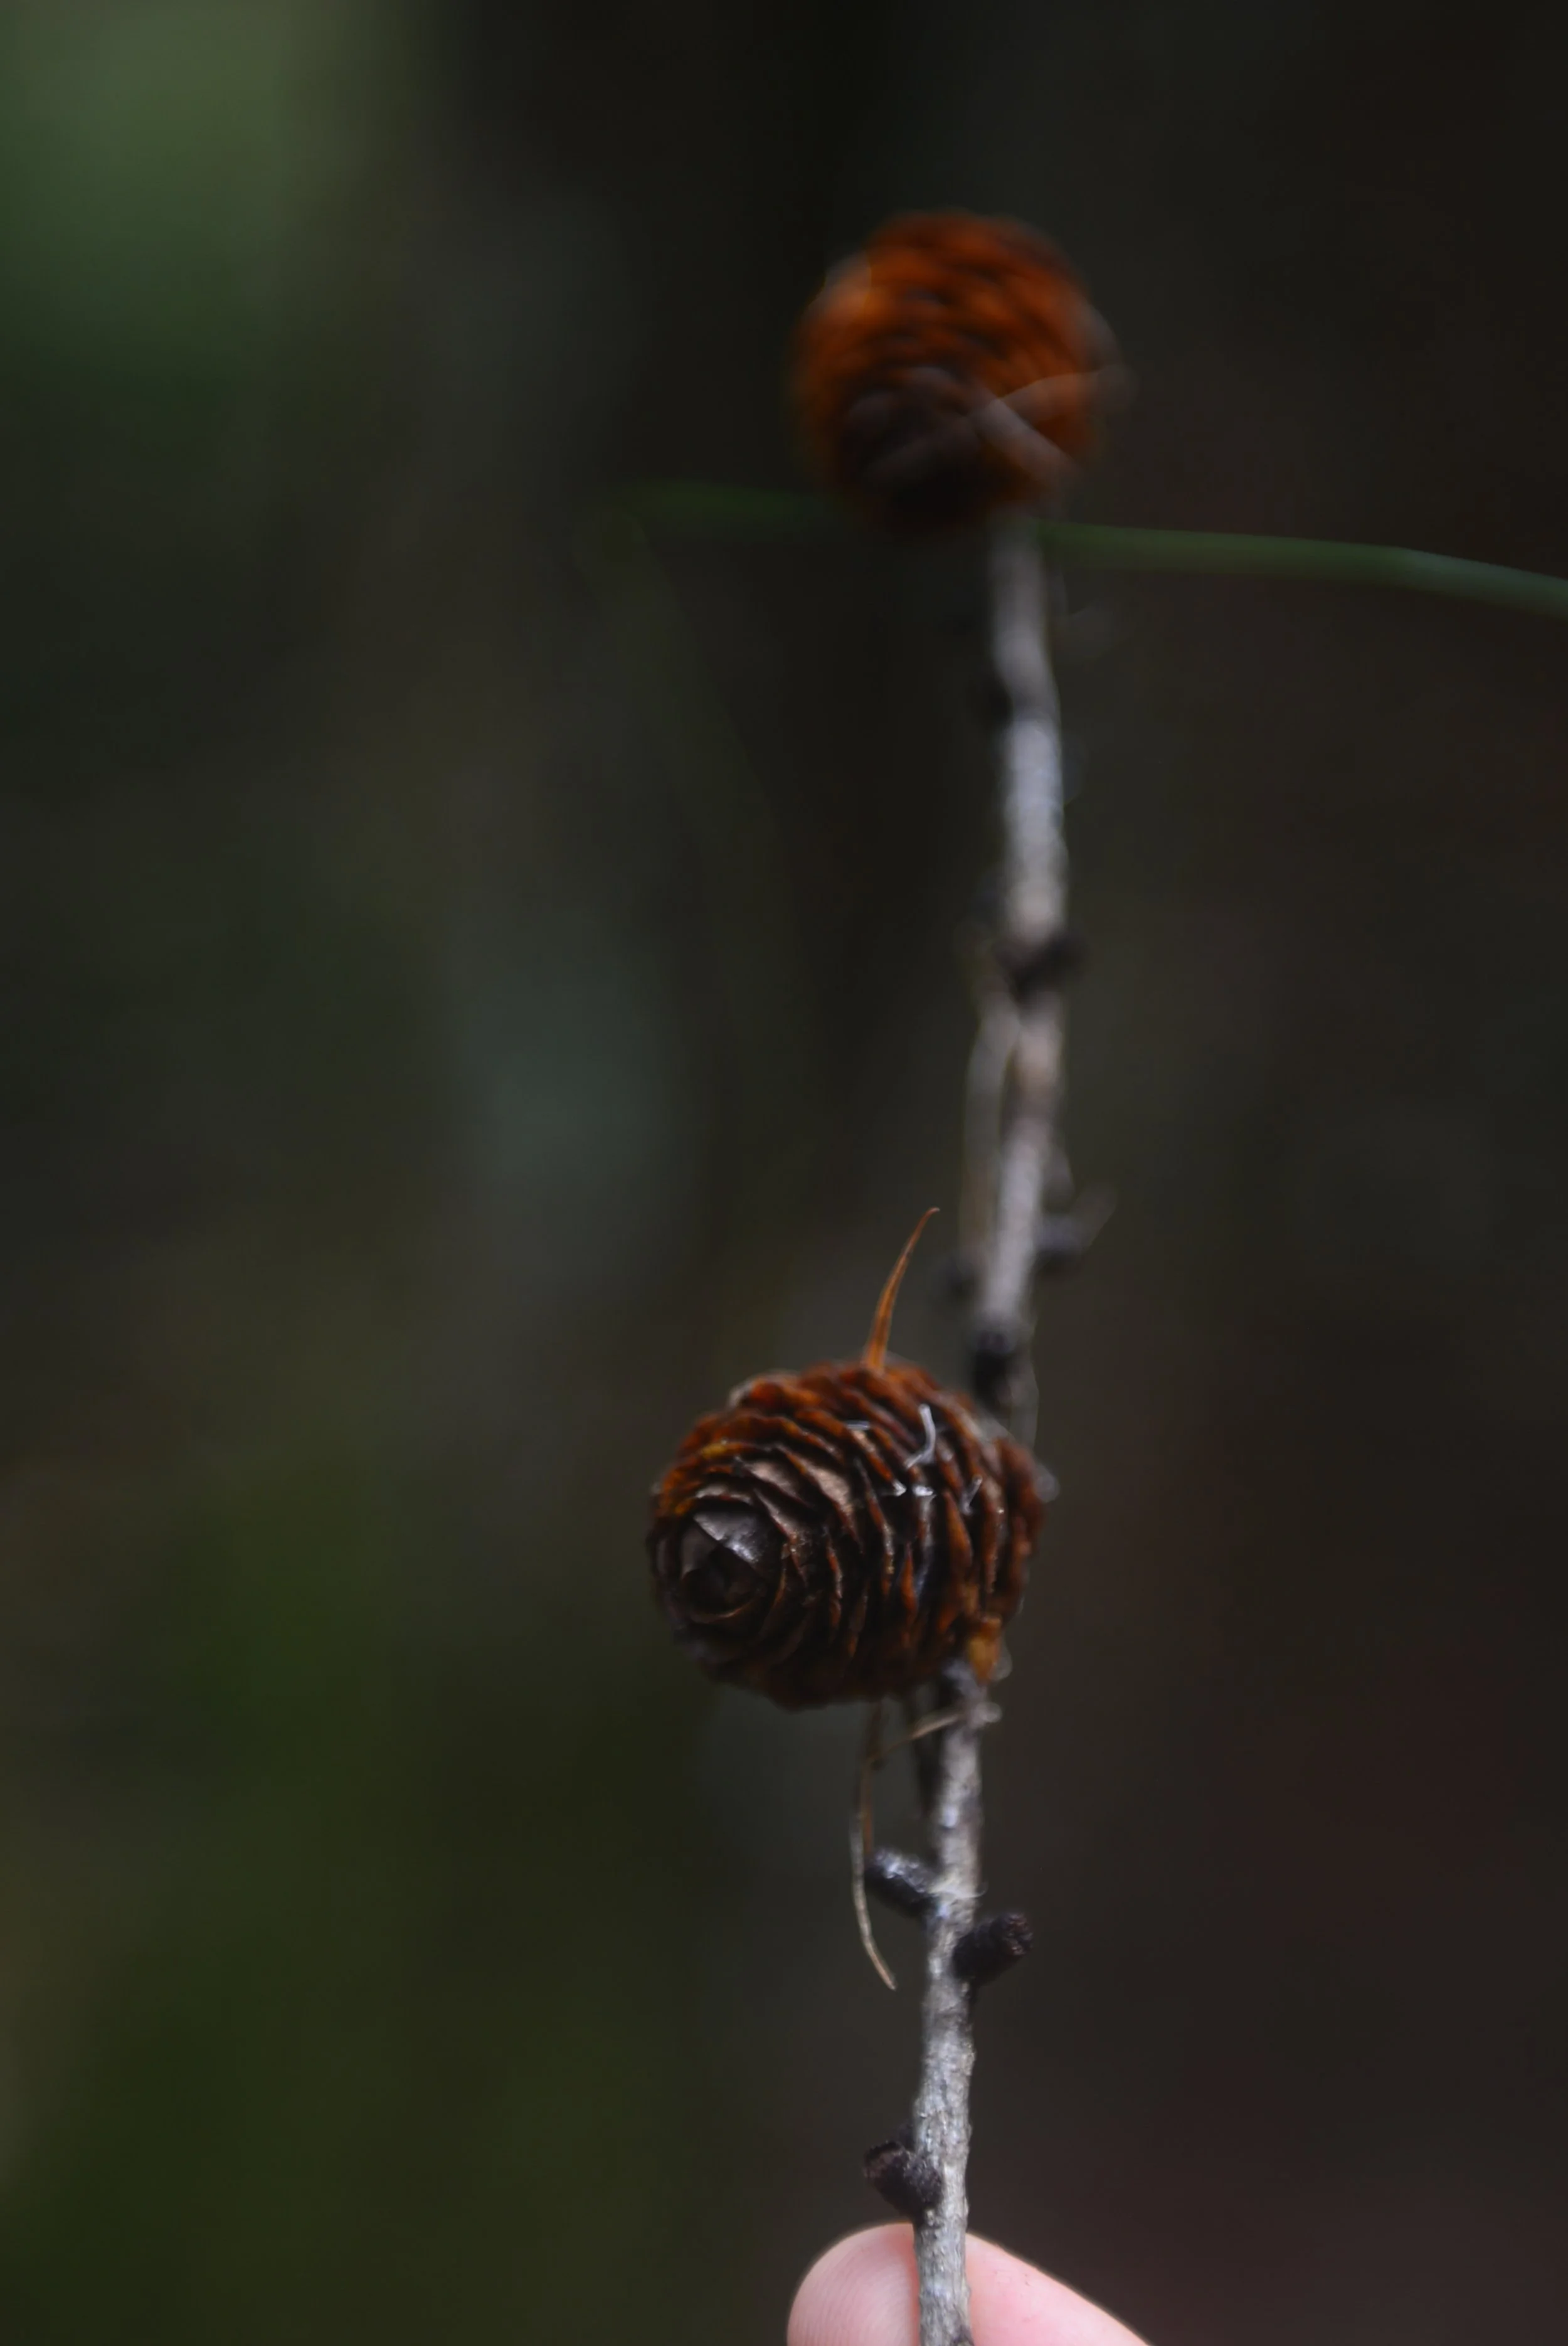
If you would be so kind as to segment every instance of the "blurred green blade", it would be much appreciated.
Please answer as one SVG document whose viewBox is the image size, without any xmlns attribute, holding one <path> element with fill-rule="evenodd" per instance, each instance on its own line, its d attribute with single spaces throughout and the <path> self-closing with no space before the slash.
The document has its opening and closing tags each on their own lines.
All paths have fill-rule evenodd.
<svg viewBox="0 0 1568 2346">
<path fill-rule="evenodd" d="M 1100 569 L 1233 576 L 1396 588 L 1568 619 L 1568 578 L 1414 549 L 1287 536 L 1042 521 L 1040 537 L 1054 559 L 1065 564 Z M 654 482 L 629 490 L 620 501 L 648 528 L 733 540 L 800 539 L 827 535 L 841 525 L 841 515 L 830 501 L 814 494 L 697 482 Z"/>
<path fill-rule="evenodd" d="M 1040 525 L 1041 538 L 1058 561 L 1099 568 L 1156 571 L 1393 587 L 1523 610 L 1568 620 L 1568 581 L 1549 575 L 1412 549 L 1296 537 L 1047 522 Z"/>
</svg>

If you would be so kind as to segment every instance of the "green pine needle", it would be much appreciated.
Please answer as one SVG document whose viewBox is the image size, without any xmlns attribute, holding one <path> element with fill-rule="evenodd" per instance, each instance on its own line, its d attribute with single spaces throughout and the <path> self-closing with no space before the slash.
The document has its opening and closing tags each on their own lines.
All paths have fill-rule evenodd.
<svg viewBox="0 0 1568 2346">
<path fill-rule="evenodd" d="M 1406 548 L 1295 537 L 1042 521 L 1038 532 L 1050 555 L 1064 565 L 1094 568 L 1227 576 L 1392 587 L 1475 602 L 1568 620 L 1568 578 Z M 826 499 L 808 494 L 695 482 L 650 483 L 629 492 L 622 501 L 652 528 L 744 541 L 811 538 L 830 534 L 842 525 L 840 511 Z"/>
</svg>

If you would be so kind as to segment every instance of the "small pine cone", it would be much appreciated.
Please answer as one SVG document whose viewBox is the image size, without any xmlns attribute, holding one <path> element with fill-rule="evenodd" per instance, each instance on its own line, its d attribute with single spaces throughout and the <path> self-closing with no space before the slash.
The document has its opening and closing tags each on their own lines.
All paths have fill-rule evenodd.
<svg viewBox="0 0 1568 2346">
<path fill-rule="evenodd" d="M 1046 240 L 1018 223 L 955 212 L 897 217 L 874 233 L 863 250 L 834 270 L 801 321 L 796 342 L 790 394 L 809 461 L 823 480 L 872 519 L 896 530 L 915 534 L 966 525 L 1001 505 L 1034 500 L 1093 445 L 1096 402 L 1115 356 L 1114 342 L 1063 257 Z"/>
<path fill-rule="evenodd" d="M 735 1392 L 726 1410 L 697 1421 L 655 1493 L 649 1544 L 656 1595 L 683 1647 L 714 1678 L 748 1686 L 790 1708 L 900 1693 L 965 1657 L 983 1680 L 992 1674 L 1003 1626 L 1016 1609 L 1044 1512 L 1039 1473 L 1029 1453 L 918 1367 L 867 1361 L 756 1379 Z"/>
</svg>

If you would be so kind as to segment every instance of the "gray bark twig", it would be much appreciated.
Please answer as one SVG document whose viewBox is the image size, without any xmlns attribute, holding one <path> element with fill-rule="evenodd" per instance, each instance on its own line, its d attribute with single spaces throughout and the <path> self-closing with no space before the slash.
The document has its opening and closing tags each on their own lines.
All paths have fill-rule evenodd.
<svg viewBox="0 0 1568 2346">
<path fill-rule="evenodd" d="M 1067 874 L 1059 706 L 1047 648 L 1047 576 L 1034 530 L 1027 521 L 998 524 L 991 547 L 992 662 L 1003 703 L 999 754 L 1003 855 L 998 916 L 977 972 L 979 1025 L 970 1079 L 969 1229 L 963 1234 L 974 1290 L 971 1341 L 973 1389 L 1027 1441 L 1033 1437 L 1035 1396 L 1029 1359 L 1033 1288 L 1044 1216 L 1070 1191 L 1070 1177 L 1058 1129 L 1064 1086 L 1065 1016 L 1060 986 L 1073 955 L 1066 927 Z"/>
<path fill-rule="evenodd" d="M 966 2258 L 970 2083 L 974 2062 L 973 1993 L 954 1966 L 955 1950 L 973 1927 L 979 1905 L 982 1822 L 980 1739 L 989 1706 L 967 1665 L 952 1673 L 949 1690 L 962 1704 L 964 1717 L 942 1738 L 939 1777 L 930 1822 L 935 1872 L 926 1919 L 926 1981 L 923 2004 L 921 2070 L 914 2113 L 913 2150 L 934 2169 L 941 2193 L 928 2217 L 914 2229 L 920 2296 L 920 2346 L 966 2346 L 970 2337 Z"/>
<path fill-rule="evenodd" d="M 1003 702 L 998 758 L 1003 859 L 996 923 L 977 960 L 978 1025 L 967 1086 L 962 1247 L 972 1290 L 971 1379 L 978 1398 L 1031 1442 L 1036 1398 L 1030 1359 L 1034 1284 L 1047 1227 L 1055 1229 L 1070 1197 L 1070 1177 L 1059 1129 L 1064 1091 L 1065 1023 L 1060 987 L 1073 959 L 1065 925 L 1067 869 L 1058 702 L 1047 649 L 1047 579 L 1034 525 L 1013 520 L 997 525 L 991 546 L 992 661 Z M 997 1714 L 967 1663 L 948 1671 L 939 1699 L 960 1714 L 940 1735 L 928 1805 L 932 1864 L 873 1851 L 865 1862 L 865 1887 L 924 1924 L 926 1958 L 921 2075 L 911 2128 L 870 2154 L 867 2174 L 892 2206 L 913 2221 L 920 2282 L 920 2346 L 970 2346 L 966 2246 L 970 2084 L 974 2060 L 973 2013 L 978 1991 L 1027 1951 L 1029 1925 L 1016 1913 L 978 1923 L 983 1830 L 980 1735 Z"/>
</svg>

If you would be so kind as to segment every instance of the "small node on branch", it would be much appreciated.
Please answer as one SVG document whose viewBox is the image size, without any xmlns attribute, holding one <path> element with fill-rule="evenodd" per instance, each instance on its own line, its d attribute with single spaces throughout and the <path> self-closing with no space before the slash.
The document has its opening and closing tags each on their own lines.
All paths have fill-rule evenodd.
<svg viewBox="0 0 1568 2346">
<path fill-rule="evenodd" d="M 959 1939 L 952 1956 L 954 1973 L 970 1988 L 976 1991 L 1000 1978 L 1027 1954 L 1033 1944 L 1033 1928 L 1022 1912 L 1004 1912 L 983 1921 Z"/>
<path fill-rule="evenodd" d="M 878 1848 L 868 1854 L 863 1867 L 866 1890 L 892 1910 L 916 1921 L 923 1921 L 931 1910 L 934 1882 L 929 1865 L 906 1852 Z"/>
<path fill-rule="evenodd" d="M 1106 1223 L 1114 1209 L 1114 1198 L 1103 1188 L 1084 1192 L 1068 1211 L 1044 1213 L 1037 1223 L 1035 1269 L 1041 1275 L 1055 1275 L 1075 1268 Z"/>
<path fill-rule="evenodd" d="M 1057 989 L 1082 969 L 1088 954 L 1085 942 L 1080 933 L 1064 927 L 1024 949 L 1003 944 L 998 947 L 996 958 L 1015 998 L 1021 1003 Z"/>
<path fill-rule="evenodd" d="M 971 1375 L 972 1390 L 983 1407 L 1003 1420 L 1008 1412 L 1021 1353 L 1019 1337 L 1013 1330 L 1000 1325 L 982 1324 L 974 1330 L 972 1343 Z"/>
<path fill-rule="evenodd" d="M 1044 1215 L 1038 1224 L 1035 1256 L 1035 1270 L 1042 1275 L 1059 1275 L 1076 1268 L 1081 1261 L 1089 1242 L 1076 1217 L 1070 1213 Z"/>
<path fill-rule="evenodd" d="M 917 2226 L 928 2221 L 942 2200 L 942 2178 L 934 2163 L 897 2137 L 872 2147 L 865 2155 L 864 2172 L 869 2183 L 898 2214 Z"/>
</svg>

